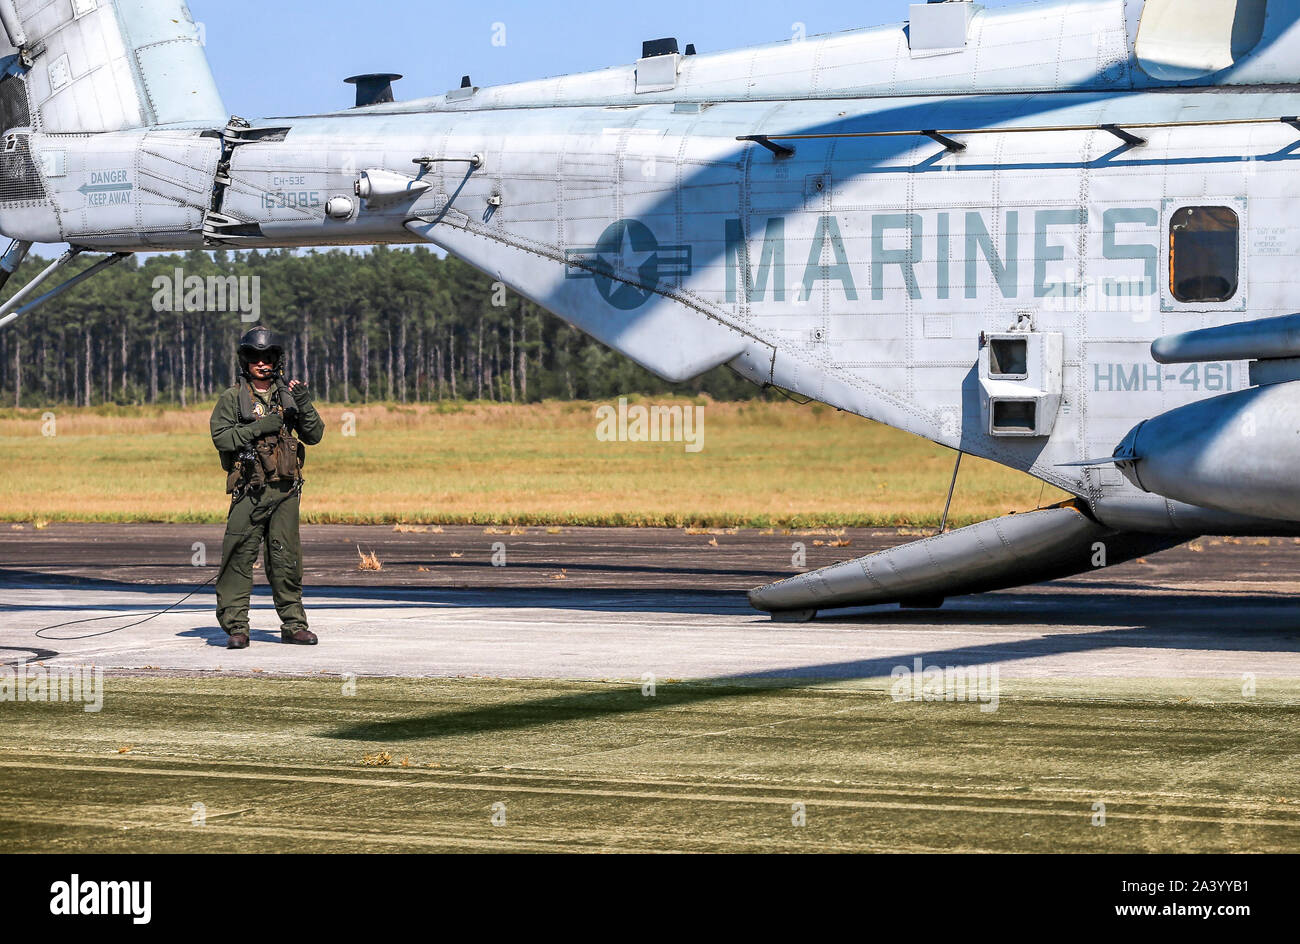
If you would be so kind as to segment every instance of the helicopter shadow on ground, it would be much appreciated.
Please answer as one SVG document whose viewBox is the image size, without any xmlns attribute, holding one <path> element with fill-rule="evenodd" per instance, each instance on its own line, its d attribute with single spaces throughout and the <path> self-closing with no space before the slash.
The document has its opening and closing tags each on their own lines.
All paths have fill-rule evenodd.
<svg viewBox="0 0 1300 944">
<path fill-rule="evenodd" d="M 598 720 L 711 703 L 732 698 L 760 698 L 791 693 L 832 682 L 886 679 L 900 666 L 912 670 L 918 659 L 924 666 L 953 667 L 981 666 L 1120 649 L 1185 649 L 1300 654 L 1300 636 L 1289 603 L 1273 597 L 1235 598 L 1229 602 L 1210 594 L 1142 601 L 1119 601 L 1099 606 L 1097 599 L 1071 594 L 993 594 L 980 605 L 940 611 L 900 611 L 894 608 L 848 614 L 808 625 L 818 628 L 867 629 L 877 625 L 948 626 L 1054 625 L 1094 625 L 1092 631 L 1048 633 L 1021 639 L 1002 638 L 878 657 L 804 665 L 689 682 L 659 684 L 655 698 L 645 698 L 639 684 L 382 721 L 362 721 L 335 729 L 325 736 L 340 740 L 403 741 L 511 731 L 547 724 Z M 1254 615 L 1248 628 L 1236 633 L 1224 628 L 1241 624 L 1243 610 Z"/>
</svg>

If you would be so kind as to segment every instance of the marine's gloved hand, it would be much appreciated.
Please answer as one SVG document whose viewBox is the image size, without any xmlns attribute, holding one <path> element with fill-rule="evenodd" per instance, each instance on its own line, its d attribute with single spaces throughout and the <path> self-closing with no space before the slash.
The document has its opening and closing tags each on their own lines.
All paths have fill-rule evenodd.
<svg viewBox="0 0 1300 944">
<path fill-rule="evenodd" d="M 262 437 L 279 433 L 284 424 L 283 418 L 279 414 L 271 413 L 252 423 L 252 429 L 256 437 Z"/>
<path fill-rule="evenodd" d="M 289 390 L 296 403 L 301 411 L 305 409 L 312 404 L 312 396 L 309 387 L 307 383 L 295 380 L 289 383 Z"/>
</svg>

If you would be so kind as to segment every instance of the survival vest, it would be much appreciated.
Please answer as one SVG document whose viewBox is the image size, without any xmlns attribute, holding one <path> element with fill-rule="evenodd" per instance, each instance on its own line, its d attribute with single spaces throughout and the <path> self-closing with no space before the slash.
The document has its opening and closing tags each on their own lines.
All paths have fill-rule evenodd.
<svg viewBox="0 0 1300 944">
<path fill-rule="evenodd" d="M 305 458 L 305 447 L 293 436 L 293 427 L 299 409 L 284 384 L 277 384 L 268 398 L 271 410 L 284 418 L 284 425 L 278 433 L 255 438 L 241 454 L 222 453 L 222 469 L 228 473 L 227 494 L 233 494 L 247 490 L 259 490 L 269 484 L 301 482 Z M 255 411 L 253 393 L 247 378 L 240 377 L 237 400 L 240 425 L 248 425 L 260 418 Z"/>
</svg>

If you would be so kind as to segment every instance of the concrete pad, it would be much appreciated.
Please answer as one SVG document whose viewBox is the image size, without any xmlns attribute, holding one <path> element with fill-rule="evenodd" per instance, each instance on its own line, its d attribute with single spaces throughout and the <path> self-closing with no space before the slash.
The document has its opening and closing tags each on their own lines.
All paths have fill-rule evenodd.
<svg viewBox="0 0 1300 944">
<path fill-rule="evenodd" d="M 887 677 L 894 667 L 996 665 L 1007 678 L 1183 678 L 1300 677 L 1300 626 L 1291 597 L 1299 585 L 1300 549 L 1291 541 L 1202 543 L 1092 575 L 1024 590 L 953 600 L 939 611 L 903 611 L 894 606 L 825 616 L 810 624 L 776 624 L 748 607 L 740 588 L 794 572 L 789 559 L 792 542 L 807 543 L 811 567 L 915 537 L 887 531 L 855 532 L 842 538 L 753 532 L 708 534 L 628 529 L 568 529 L 554 536 L 539 528 L 513 535 L 468 528 L 405 535 L 386 528 L 305 528 L 305 554 L 313 579 L 334 585 L 309 587 L 306 604 L 321 647 L 284 647 L 264 587 L 256 597 L 253 648 L 229 653 L 213 616 L 213 595 L 206 588 L 175 609 L 140 626 L 110 632 L 176 603 L 190 588 L 179 577 L 212 577 L 215 561 L 198 569 L 190 563 L 196 539 L 218 549 L 220 531 L 182 526 L 55 526 L 47 531 L 0 535 L 0 662 L 39 659 L 50 664 L 94 664 L 113 671 L 222 672 L 287 675 L 354 674 L 363 676 L 603 679 L 719 679 L 760 676 L 847 680 Z M 379 553 L 385 571 L 371 574 L 355 569 L 356 546 Z M 54 630 L 37 640 L 32 633 L 52 624 L 117 614 L 117 618 Z M 507 547 L 507 567 L 492 567 L 492 545 Z M 814 547 L 816 541 L 852 540 L 849 548 Z"/>
</svg>

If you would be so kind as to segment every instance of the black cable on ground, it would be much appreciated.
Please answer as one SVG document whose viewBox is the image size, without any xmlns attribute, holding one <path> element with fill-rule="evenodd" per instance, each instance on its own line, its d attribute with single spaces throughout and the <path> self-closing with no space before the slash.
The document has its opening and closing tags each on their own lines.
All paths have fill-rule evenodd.
<svg viewBox="0 0 1300 944">
<path fill-rule="evenodd" d="M 177 602 L 166 608 L 130 624 L 101 632 L 72 637 L 51 637 L 44 634 L 58 629 L 113 619 L 123 618 L 121 614 L 71 621 L 41 628 L 34 633 L 34 637 L 48 641 L 78 641 L 105 636 L 143 625 L 176 609 L 204 589 L 218 581 L 233 558 L 232 555 L 223 560 L 222 566 L 212 578 L 197 586 Z M 261 520 L 266 521 L 282 505 L 292 497 L 301 495 L 302 484 L 300 480 L 290 493 L 274 502 L 269 508 L 262 510 Z"/>
<path fill-rule="evenodd" d="M 221 576 L 220 572 L 196 587 L 180 600 L 168 607 L 130 624 L 101 632 L 78 636 L 62 637 L 51 637 L 44 634 L 63 628 L 114 619 L 124 618 L 121 613 L 106 616 L 70 621 L 41 628 L 33 633 L 36 638 L 49 641 L 77 641 L 105 636 L 142 625 L 175 610 L 198 593 L 214 583 Z"/>
</svg>

